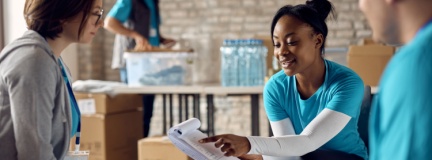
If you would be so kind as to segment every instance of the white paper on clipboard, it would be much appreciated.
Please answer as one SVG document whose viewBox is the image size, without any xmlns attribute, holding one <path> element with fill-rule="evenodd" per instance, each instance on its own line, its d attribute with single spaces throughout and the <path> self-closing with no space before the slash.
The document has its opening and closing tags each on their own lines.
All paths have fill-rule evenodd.
<svg viewBox="0 0 432 160">
<path fill-rule="evenodd" d="M 185 153 L 190 157 L 197 160 L 202 160 L 206 159 L 211 160 L 240 160 L 235 157 L 226 157 L 222 151 L 218 148 L 214 147 L 214 143 L 207 143 L 203 144 L 198 142 L 199 140 L 207 137 L 208 136 L 198 130 L 201 124 L 199 120 L 195 118 L 190 119 L 170 128 L 168 132 L 168 136 L 169 138 L 175 146 Z"/>
</svg>

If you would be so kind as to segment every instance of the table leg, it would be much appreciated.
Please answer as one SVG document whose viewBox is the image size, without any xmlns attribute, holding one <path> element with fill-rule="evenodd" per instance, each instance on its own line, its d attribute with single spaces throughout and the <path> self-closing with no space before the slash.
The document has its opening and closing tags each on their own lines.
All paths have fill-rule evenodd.
<svg viewBox="0 0 432 160">
<path fill-rule="evenodd" d="M 259 130 L 259 95 L 257 94 L 252 94 L 251 97 L 251 122 L 252 136 L 258 136 L 260 135 Z"/>
<path fill-rule="evenodd" d="M 197 118 L 197 105 L 198 105 L 196 101 L 196 97 L 197 99 L 196 95 L 193 95 L 193 102 L 192 100 L 193 104 L 193 108 L 192 112 L 193 110 L 193 115 L 191 115 L 195 118 Z"/>
<path fill-rule="evenodd" d="M 268 129 L 268 133 L 269 137 L 272 137 L 273 135 L 272 129 L 269 121 L 268 126 L 269 126 Z"/>
<path fill-rule="evenodd" d="M 162 94 L 162 98 L 163 98 L 162 102 L 163 116 L 162 114 L 163 120 L 163 129 L 162 133 L 163 135 L 167 134 L 166 121 L 167 117 L 166 116 L 166 94 Z"/>
<path fill-rule="evenodd" d="M 183 106 L 182 101 L 183 95 L 182 94 L 178 94 L 179 104 L 179 122 L 178 123 L 184 122 L 183 121 Z"/>
<path fill-rule="evenodd" d="M 209 94 L 207 96 L 207 121 L 208 135 L 210 136 L 214 136 L 215 132 L 214 134 L 214 104 L 213 100 L 214 96 L 215 95 Z"/>
<path fill-rule="evenodd" d="M 170 129 L 173 125 L 173 95 L 171 94 L 169 94 L 169 108 L 170 112 L 169 114 L 170 120 L 170 122 L 169 125 L 170 123 L 169 127 Z"/>
<path fill-rule="evenodd" d="M 189 99 L 189 95 L 187 93 L 185 96 L 185 117 L 187 121 L 189 118 L 189 111 L 188 113 L 189 109 L 189 104 L 188 103 Z"/>
<path fill-rule="evenodd" d="M 198 107 L 196 109 L 197 113 L 196 118 L 200 120 L 201 120 L 200 104 L 200 94 L 195 94 L 196 98 L 195 100 L 197 105 L 196 107 Z"/>
</svg>

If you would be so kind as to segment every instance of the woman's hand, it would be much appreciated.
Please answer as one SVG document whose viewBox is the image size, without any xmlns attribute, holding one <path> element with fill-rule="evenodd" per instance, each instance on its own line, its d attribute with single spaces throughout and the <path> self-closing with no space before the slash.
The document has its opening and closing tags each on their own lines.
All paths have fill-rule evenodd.
<svg viewBox="0 0 432 160">
<path fill-rule="evenodd" d="M 162 45 L 163 45 L 167 48 L 172 48 L 177 42 L 173 39 L 161 37 L 160 39 L 162 40 L 160 40 Z"/>
<path fill-rule="evenodd" d="M 135 41 L 136 45 L 134 49 L 134 50 L 141 51 L 145 51 L 153 49 L 151 48 L 153 47 L 149 44 L 148 40 L 138 33 L 134 33 L 136 34 L 133 34 L 133 37 Z"/>
<path fill-rule="evenodd" d="M 205 138 L 199 141 L 200 143 L 204 143 L 215 142 L 215 147 L 217 148 L 221 147 L 221 151 L 225 153 L 224 155 L 227 156 L 232 156 L 239 157 L 244 155 L 250 151 L 251 147 L 249 140 L 245 137 L 231 134 L 225 134 L 223 135 L 219 135 L 211 137 Z"/>
<path fill-rule="evenodd" d="M 263 160 L 263 159 L 262 155 L 252 154 L 248 154 L 238 157 L 240 160 Z"/>
</svg>

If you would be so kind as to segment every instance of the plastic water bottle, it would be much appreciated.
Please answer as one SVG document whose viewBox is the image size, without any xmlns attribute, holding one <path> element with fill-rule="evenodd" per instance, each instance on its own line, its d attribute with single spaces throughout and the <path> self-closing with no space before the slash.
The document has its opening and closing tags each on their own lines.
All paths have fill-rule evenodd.
<svg viewBox="0 0 432 160">
<path fill-rule="evenodd" d="M 222 86 L 233 86 L 237 85 L 237 63 L 238 65 L 237 58 L 236 43 L 238 43 L 234 40 L 224 40 L 222 47 L 220 48 L 221 56 L 221 80 Z"/>
<path fill-rule="evenodd" d="M 227 61 L 229 61 L 229 57 L 227 52 L 228 48 L 229 40 L 225 39 L 227 40 L 224 40 L 222 46 L 220 48 L 220 53 L 221 63 L 220 74 L 221 82 L 222 86 L 228 86 L 229 80 L 228 74 L 228 70 L 227 67 L 229 66 Z"/>
<path fill-rule="evenodd" d="M 245 40 L 245 45 L 246 53 L 244 59 L 245 57 L 245 64 L 244 68 L 245 76 L 243 82 L 244 80 L 244 86 L 252 86 L 254 82 L 255 70 L 255 65 L 256 65 L 253 59 L 253 56 L 255 52 L 254 44 L 253 43 L 253 39 L 247 39 L 249 40 Z"/>
<path fill-rule="evenodd" d="M 261 40 L 256 40 L 258 49 L 258 53 L 260 58 L 259 59 L 260 62 L 259 67 L 259 76 L 257 81 L 257 85 L 264 85 L 264 81 L 266 74 L 267 63 L 266 59 L 267 57 L 268 51 L 267 47 L 263 45 L 263 41 Z"/>
<path fill-rule="evenodd" d="M 256 49 L 254 39 L 249 39 L 247 45 L 247 54 L 248 52 L 247 61 L 246 69 L 247 77 L 246 75 L 247 81 L 247 86 L 254 86 L 256 74 L 256 61 L 254 57 L 254 56 L 256 53 Z"/>
<path fill-rule="evenodd" d="M 230 57 L 230 61 L 229 74 L 231 78 L 230 79 L 229 86 L 238 86 L 239 84 L 239 74 L 238 70 L 239 66 L 239 51 L 238 53 L 239 47 L 239 43 L 241 43 L 237 40 L 232 40 L 231 42 L 232 44 L 230 48 L 231 53 L 232 53 Z"/>
<path fill-rule="evenodd" d="M 258 55 L 257 51 L 256 43 L 255 39 L 251 39 L 250 42 L 249 49 L 248 47 L 250 56 L 249 58 L 250 64 L 248 70 L 249 70 L 248 75 L 249 73 L 249 86 L 255 86 L 256 84 L 257 76 L 259 67 L 258 59 L 257 55 Z"/>
<path fill-rule="evenodd" d="M 238 51 L 238 77 L 238 85 L 241 86 L 247 86 L 249 82 L 248 81 L 249 76 L 248 75 L 248 59 L 250 55 L 248 52 L 248 41 L 246 40 L 239 40 Z"/>
</svg>

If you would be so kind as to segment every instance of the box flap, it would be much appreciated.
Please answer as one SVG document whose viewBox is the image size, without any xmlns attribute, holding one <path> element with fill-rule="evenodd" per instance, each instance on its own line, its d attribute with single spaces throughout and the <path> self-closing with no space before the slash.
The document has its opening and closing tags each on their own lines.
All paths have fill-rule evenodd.
<svg viewBox="0 0 432 160">
<path fill-rule="evenodd" d="M 395 51 L 395 47 L 379 45 L 377 44 L 370 44 L 372 45 L 361 46 L 357 46 L 353 45 L 349 47 L 348 54 L 350 56 L 391 56 L 393 55 Z"/>
<path fill-rule="evenodd" d="M 92 93 L 74 92 L 75 96 L 80 109 L 84 111 L 83 114 L 110 114 L 119 113 L 127 111 L 136 111 L 138 107 L 142 107 L 142 100 L 141 95 L 135 94 L 121 94 L 114 96 L 116 97 L 111 97 L 105 94 L 101 93 Z"/>
</svg>

